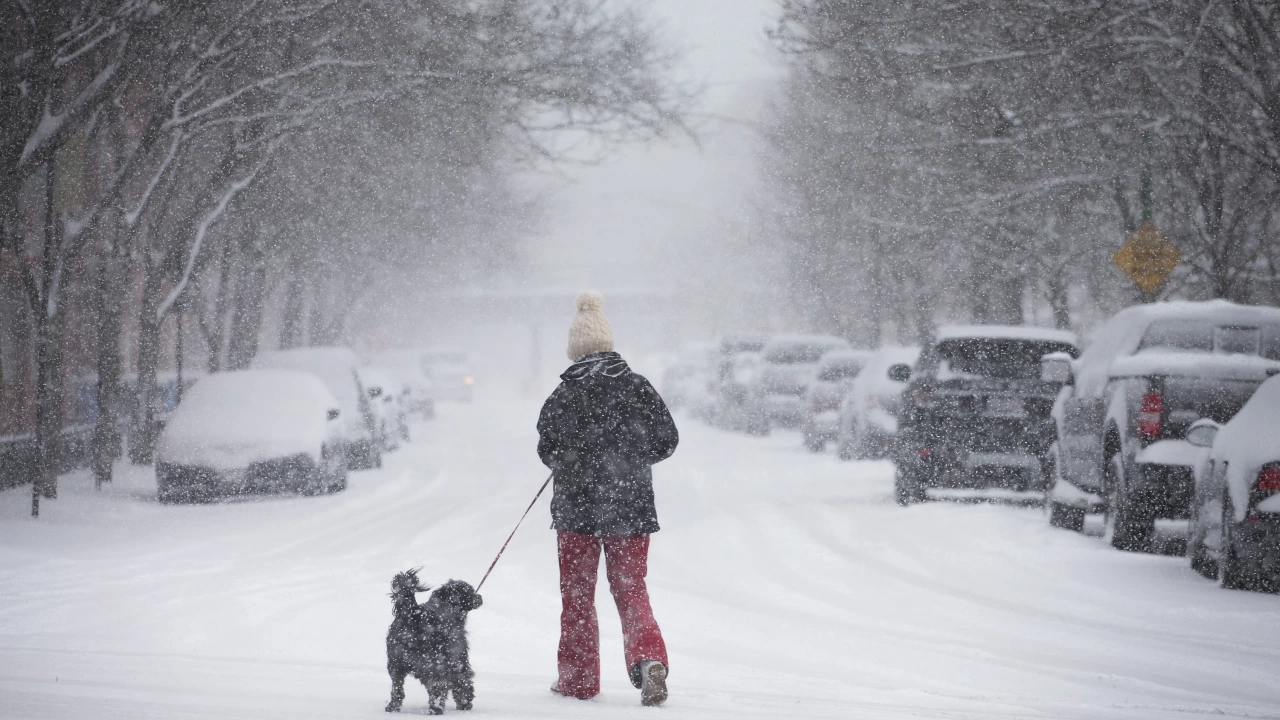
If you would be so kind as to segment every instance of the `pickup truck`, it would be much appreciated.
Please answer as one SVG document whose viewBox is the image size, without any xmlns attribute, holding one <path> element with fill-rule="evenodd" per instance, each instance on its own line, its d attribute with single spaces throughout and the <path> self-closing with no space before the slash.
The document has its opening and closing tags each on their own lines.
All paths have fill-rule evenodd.
<svg viewBox="0 0 1280 720">
<path fill-rule="evenodd" d="M 1101 509 L 1106 513 L 1106 536 L 1112 547 L 1135 551 L 1149 551 L 1157 518 L 1188 518 L 1194 485 L 1193 468 L 1200 453 L 1184 437 L 1189 427 L 1202 417 L 1226 424 L 1269 376 L 1280 372 L 1280 308 L 1246 306 L 1217 300 L 1205 302 L 1171 302 L 1129 307 L 1100 327 L 1088 349 L 1076 361 L 1056 360 L 1066 366 L 1066 382 L 1052 409 L 1057 438 L 1050 451 L 1045 507 L 1051 525 L 1082 531 L 1086 512 Z"/>
<path fill-rule="evenodd" d="M 924 348 L 915 371 L 906 364 L 894 365 L 887 371 L 891 381 L 906 382 L 899 425 L 892 452 L 896 467 L 895 499 L 901 506 L 924 500 L 930 488 L 995 488 L 1041 493 L 1045 482 L 1042 462 L 1054 438 L 1050 411 L 1062 383 L 1043 377 L 1042 357 L 1059 353 L 1071 358 L 1078 354 L 1076 337 L 1069 332 L 1021 326 L 954 326 L 941 328 Z"/>
</svg>

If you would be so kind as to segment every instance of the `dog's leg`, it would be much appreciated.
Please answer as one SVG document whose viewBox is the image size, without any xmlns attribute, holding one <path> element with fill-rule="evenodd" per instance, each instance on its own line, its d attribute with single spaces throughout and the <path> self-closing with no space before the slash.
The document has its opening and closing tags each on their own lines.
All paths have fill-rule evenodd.
<svg viewBox="0 0 1280 720">
<path fill-rule="evenodd" d="M 448 698 L 449 686 L 447 680 L 442 677 L 437 676 L 431 678 L 427 685 L 429 696 L 429 712 L 434 715 L 442 715 L 445 711 L 445 705 Z"/>
<path fill-rule="evenodd" d="M 391 699 L 385 709 L 388 712 L 399 712 L 405 697 L 404 681 L 407 673 L 405 669 L 397 665 L 388 664 L 388 670 L 392 683 Z"/>
<path fill-rule="evenodd" d="M 470 673 L 466 673 L 451 679 L 451 690 L 453 694 L 455 705 L 458 710 L 466 711 L 472 709 L 475 695 L 474 683 Z"/>
</svg>

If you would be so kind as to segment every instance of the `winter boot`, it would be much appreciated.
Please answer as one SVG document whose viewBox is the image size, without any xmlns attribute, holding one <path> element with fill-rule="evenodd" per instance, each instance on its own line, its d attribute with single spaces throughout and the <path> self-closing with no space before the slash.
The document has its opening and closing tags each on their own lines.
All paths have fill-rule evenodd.
<svg viewBox="0 0 1280 720">
<path fill-rule="evenodd" d="M 668 691 L 666 683 L 667 669 L 661 662 L 649 660 L 638 663 L 641 682 L 641 693 L 642 705 L 650 707 L 660 706 L 665 702 L 668 696 Z"/>
</svg>

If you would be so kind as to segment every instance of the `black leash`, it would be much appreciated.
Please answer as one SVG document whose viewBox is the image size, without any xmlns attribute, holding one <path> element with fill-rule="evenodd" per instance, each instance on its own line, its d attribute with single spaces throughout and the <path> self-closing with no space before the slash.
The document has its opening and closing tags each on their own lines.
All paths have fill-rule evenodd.
<svg viewBox="0 0 1280 720">
<path fill-rule="evenodd" d="M 518 529 L 543 493 L 551 482 L 554 476 L 553 472 L 543 484 L 520 519 L 484 575 L 481 581 L 476 587 L 476 591 L 479 591 L 502 556 Z"/>
</svg>

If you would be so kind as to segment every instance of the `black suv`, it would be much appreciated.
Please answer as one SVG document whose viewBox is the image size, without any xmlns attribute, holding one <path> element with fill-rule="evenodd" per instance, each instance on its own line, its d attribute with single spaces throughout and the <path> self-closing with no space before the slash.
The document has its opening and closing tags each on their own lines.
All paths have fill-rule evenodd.
<svg viewBox="0 0 1280 720">
<path fill-rule="evenodd" d="M 1026 327 L 1000 326 L 943 327 L 927 345 L 914 372 L 906 365 L 897 365 L 888 370 L 891 380 L 910 380 L 903 394 L 903 409 L 892 455 L 896 463 L 895 498 L 901 506 L 925 499 L 926 488 L 1004 488 L 1023 491 L 1042 490 L 1045 476 L 1043 464 L 1056 434 L 1050 412 L 1063 382 L 1042 379 L 1042 357 L 1061 352 L 1077 358 L 1079 352 L 1075 336 L 1068 332 Z"/>
</svg>

